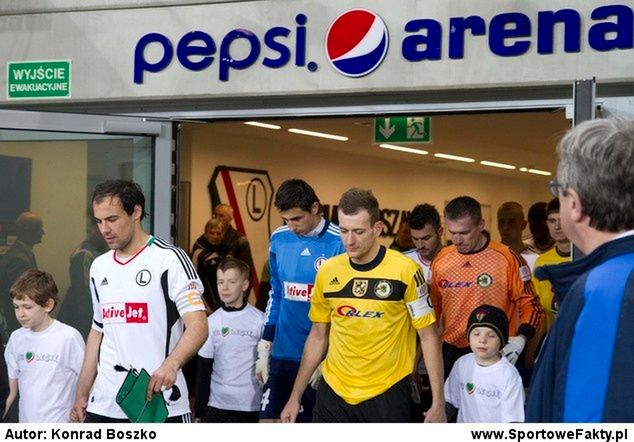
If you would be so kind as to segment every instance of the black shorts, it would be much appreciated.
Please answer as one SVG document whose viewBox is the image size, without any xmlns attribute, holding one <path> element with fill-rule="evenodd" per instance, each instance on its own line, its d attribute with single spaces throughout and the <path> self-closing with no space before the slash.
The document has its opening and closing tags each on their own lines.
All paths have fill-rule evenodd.
<svg viewBox="0 0 634 442">
<path fill-rule="evenodd" d="M 114 418 L 93 413 L 87 412 L 84 423 L 130 423 L 131 421 L 127 419 Z M 185 413 L 187 414 L 176 416 L 168 417 L 164 423 L 191 423 L 191 413 Z"/>
<path fill-rule="evenodd" d="M 204 413 L 201 419 L 203 423 L 257 423 L 259 418 L 259 412 L 257 411 L 251 412 L 227 410 L 216 408 L 217 407 L 206 406 Z"/>
<path fill-rule="evenodd" d="M 406 376 L 380 395 L 355 405 L 347 404 L 322 378 L 317 391 L 317 396 L 313 416 L 313 422 L 318 423 L 403 423 L 411 421 L 411 409 L 412 405 L 410 376 Z"/>
<path fill-rule="evenodd" d="M 260 419 L 274 419 L 279 420 L 282 411 L 289 399 L 299 367 L 299 362 L 271 358 L 270 362 L 269 377 L 267 384 L 263 387 L 263 394 L 261 402 Z M 316 393 L 309 385 L 303 394 L 300 405 L 300 411 L 297 417 L 297 422 L 311 422 Z"/>
</svg>

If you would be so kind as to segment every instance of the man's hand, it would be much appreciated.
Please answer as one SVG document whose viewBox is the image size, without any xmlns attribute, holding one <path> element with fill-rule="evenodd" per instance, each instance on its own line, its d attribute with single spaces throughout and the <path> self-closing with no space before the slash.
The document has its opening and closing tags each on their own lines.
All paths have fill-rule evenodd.
<svg viewBox="0 0 634 442">
<path fill-rule="evenodd" d="M 87 404 L 88 404 L 87 398 L 77 398 L 73 406 L 70 411 L 69 415 L 70 419 L 70 422 L 75 423 L 83 423 L 85 419 L 86 413 Z"/>
<path fill-rule="evenodd" d="M 269 375 L 269 367 L 270 357 L 272 346 L 272 342 L 264 340 L 259 340 L 257 347 L 257 355 L 258 353 L 256 364 L 256 377 L 261 386 L 265 385 L 267 383 Z"/>
<path fill-rule="evenodd" d="M 300 406 L 300 402 L 295 400 L 291 398 L 287 403 L 281 413 L 280 418 L 282 423 L 294 423 L 296 420 L 299 412 Z"/>
<path fill-rule="evenodd" d="M 436 407 L 432 406 L 427 412 L 424 412 L 425 419 L 424 420 L 425 423 L 446 423 L 447 421 L 444 406 L 440 406 Z"/>
<path fill-rule="evenodd" d="M 158 369 L 152 373 L 148 386 L 146 394 L 146 400 L 150 401 L 154 393 L 155 394 L 171 388 L 175 384 L 179 367 L 175 365 L 167 359 L 166 359 Z"/>
<path fill-rule="evenodd" d="M 502 349 L 502 353 L 512 364 L 516 363 L 526 344 L 526 339 L 522 334 L 517 336 L 509 337 L 509 340 L 505 347 Z"/>
</svg>

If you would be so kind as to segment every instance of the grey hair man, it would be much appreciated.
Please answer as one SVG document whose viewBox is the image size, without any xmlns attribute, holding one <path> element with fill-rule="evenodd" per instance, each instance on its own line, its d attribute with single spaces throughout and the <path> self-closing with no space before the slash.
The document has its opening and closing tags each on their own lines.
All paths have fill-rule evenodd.
<svg viewBox="0 0 634 442">
<path fill-rule="evenodd" d="M 559 198 L 561 226 L 567 237 L 587 256 L 571 263 L 540 267 L 536 277 L 551 280 L 555 294 L 561 298 L 559 312 L 539 358 L 527 407 L 527 420 L 537 422 L 634 422 L 634 409 L 628 406 L 634 399 L 631 375 L 634 364 L 634 287 L 634 163 L 634 121 L 622 119 L 602 119 L 582 123 L 567 133 L 557 147 L 559 161 L 556 180 L 550 183 L 551 192 Z"/>
</svg>

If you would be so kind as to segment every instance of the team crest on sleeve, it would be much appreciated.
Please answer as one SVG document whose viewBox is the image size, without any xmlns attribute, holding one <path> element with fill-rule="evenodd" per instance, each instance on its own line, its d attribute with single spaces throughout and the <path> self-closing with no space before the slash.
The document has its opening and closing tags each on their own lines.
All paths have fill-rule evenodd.
<svg viewBox="0 0 634 442">
<path fill-rule="evenodd" d="M 531 272 L 530 268 L 526 265 L 524 265 L 520 267 L 519 271 L 522 281 L 526 282 L 530 280 L 531 280 Z"/>
<path fill-rule="evenodd" d="M 416 290 L 418 300 L 419 299 L 426 297 L 429 293 L 428 284 L 424 282 L 422 284 L 418 285 L 417 284 Z"/>
<path fill-rule="evenodd" d="M 368 285 L 368 280 L 366 279 L 361 280 L 356 278 L 353 282 L 352 292 L 354 296 L 358 297 L 362 297 L 363 296 L 367 293 Z"/>
<path fill-rule="evenodd" d="M 385 299 L 387 298 L 392 294 L 393 290 L 392 284 L 389 281 L 385 280 L 381 280 L 375 285 L 374 289 L 374 293 L 377 297 L 381 299 Z"/>
</svg>

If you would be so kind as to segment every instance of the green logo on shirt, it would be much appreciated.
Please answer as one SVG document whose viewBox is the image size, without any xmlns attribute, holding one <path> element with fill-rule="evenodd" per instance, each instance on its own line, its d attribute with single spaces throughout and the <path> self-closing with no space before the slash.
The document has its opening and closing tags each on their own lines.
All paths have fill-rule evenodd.
<svg viewBox="0 0 634 442">
<path fill-rule="evenodd" d="M 471 383 L 467 383 L 466 385 L 466 389 L 468 393 L 469 394 L 473 394 L 475 391 L 475 385 Z"/>
<path fill-rule="evenodd" d="M 35 357 L 35 354 L 32 352 L 27 352 L 25 355 L 27 363 L 29 363 L 33 361 Z"/>
<path fill-rule="evenodd" d="M 223 337 L 226 337 L 230 332 L 230 328 L 228 327 L 222 327 L 221 332 Z"/>
</svg>

